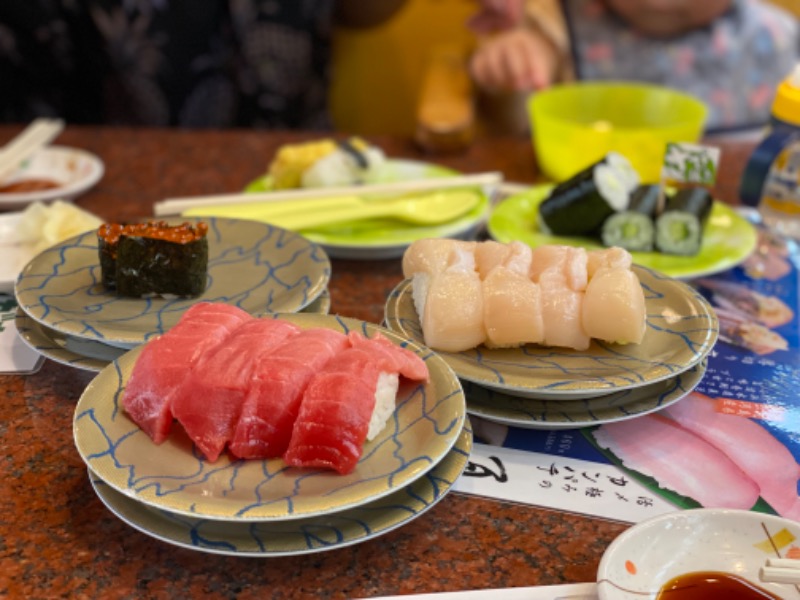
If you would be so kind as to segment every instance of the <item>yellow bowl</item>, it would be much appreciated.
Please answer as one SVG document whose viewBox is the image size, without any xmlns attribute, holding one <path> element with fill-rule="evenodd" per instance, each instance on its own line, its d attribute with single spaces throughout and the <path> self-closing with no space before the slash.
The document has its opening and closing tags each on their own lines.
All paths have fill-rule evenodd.
<svg viewBox="0 0 800 600">
<path fill-rule="evenodd" d="M 532 95 L 528 102 L 533 142 L 539 165 L 545 175 L 556 181 L 562 181 L 601 158 L 610 151 L 615 151 L 627 157 L 640 174 L 643 182 L 655 182 L 659 180 L 666 144 L 670 142 L 696 142 L 701 136 L 707 112 L 705 104 L 693 96 L 667 88 L 653 85 L 627 82 L 595 82 L 560 85 Z"/>
</svg>

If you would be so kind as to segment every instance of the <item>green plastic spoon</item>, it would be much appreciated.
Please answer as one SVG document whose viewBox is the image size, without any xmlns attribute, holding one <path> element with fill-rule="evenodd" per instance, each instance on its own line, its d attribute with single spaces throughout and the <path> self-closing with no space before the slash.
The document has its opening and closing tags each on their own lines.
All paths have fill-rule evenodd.
<svg viewBox="0 0 800 600">
<path fill-rule="evenodd" d="M 452 221 L 473 209 L 481 201 L 481 191 L 474 189 L 450 190 L 383 200 L 350 196 L 308 201 L 301 200 L 278 203 L 258 203 L 206 206 L 182 211 L 183 216 L 210 216 L 247 219 L 266 222 L 289 230 L 299 230 L 338 223 L 381 217 L 388 217 L 420 225 L 436 225 Z"/>
</svg>

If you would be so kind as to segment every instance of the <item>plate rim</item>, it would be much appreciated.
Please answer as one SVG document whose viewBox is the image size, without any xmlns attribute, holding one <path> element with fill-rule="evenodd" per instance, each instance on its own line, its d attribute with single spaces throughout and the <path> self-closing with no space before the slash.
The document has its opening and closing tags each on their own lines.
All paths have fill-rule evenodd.
<svg viewBox="0 0 800 600">
<path fill-rule="evenodd" d="M 102 483 L 106 490 L 112 492 L 117 505 L 130 503 L 147 512 L 152 520 L 168 519 L 169 511 L 157 510 L 142 504 L 116 490 L 107 484 L 87 466 L 87 470 L 92 487 L 102 503 L 113 515 L 129 526 L 150 537 L 172 545 L 204 553 L 245 557 L 268 557 L 295 556 L 330 551 L 350 546 L 374 539 L 404 526 L 420 517 L 437 504 L 449 493 L 453 491 L 457 480 L 466 469 L 474 440 L 471 426 L 467 418 L 458 440 L 442 460 L 427 473 L 428 477 L 435 477 L 438 492 L 432 500 L 417 511 L 405 511 L 405 518 L 400 518 L 385 528 L 377 530 L 372 526 L 359 528 L 364 535 L 321 547 L 298 550 L 272 551 L 265 550 L 257 552 L 220 550 L 213 547 L 202 547 L 180 542 L 152 532 L 134 524 L 111 507 L 98 489 L 94 476 Z M 408 493 L 414 495 L 422 485 L 423 477 L 385 497 L 364 505 L 345 510 L 341 516 L 347 513 L 366 509 L 368 513 L 361 521 L 368 521 L 380 513 L 392 509 L 373 507 L 374 504 L 391 502 L 393 496 Z M 234 527 L 249 527 L 249 524 L 235 522 L 230 524 Z M 317 519 L 324 522 L 327 516 L 306 519 L 312 522 Z"/>
<path fill-rule="evenodd" d="M 692 360 L 687 363 L 677 372 L 666 372 L 646 380 L 608 388 L 596 388 L 588 393 L 585 388 L 575 389 L 544 389 L 540 387 L 521 386 L 502 384 L 484 379 L 479 379 L 474 375 L 464 374 L 447 359 L 452 356 L 457 357 L 460 353 L 438 352 L 454 370 L 459 378 L 481 386 L 497 390 L 502 393 L 540 400 L 580 400 L 634 388 L 668 379 L 676 374 L 694 366 L 703 361 L 715 346 L 719 333 L 719 326 L 716 314 L 709 302 L 685 282 L 668 276 L 640 265 L 633 265 L 634 271 L 640 270 L 649 273 L 654 280 L 670 282 L 683 292 L 687 298 L 693 298 L 698 306 L 704 309 L 703 315 L 709 319 L 708 338 L 705 343 L 703 352 L 696 353 Z M 385 304 L 384 313 L 384 320 L 388 328 L 406 337 L 411 337 L 399 323 L 394 308 L 399 304 L 404 295 L 409 296 L 413 281 L 407 277 L 397 285 L 390 293 Z M 401 328 L 396 330 L 395 326 Z"/>
<path fill-rule="evenodd" d="M 31 192 L 10 194 L 0 194 L 0 208 L 25 205 L 38 201 L 46 202 L 60 198 L 73 198 L 89 190 L 98 183 L 105 173 L 105 164 L 99 156 L 85 149 L 61 145 L 54 144 L 44 147 L 40 152 L 76 153 L 86 159 L 90 165 L 91 171 L 87 177 L 71 184 L 50 190 L 44 190 Z"/>
<path fill-rule="evenodd" d="M 674 380 L 676 381 L 683 376 L 689 374 L 692 378 L 689 383 L 690 387 L 675 393 L 674 397 L 667 402 L 641 412 L 616 418 L 596 419 L 589 421 L 540 421 L 516 419 L 493 415 L 489 412 L 479 412 L 470 408 L 469 391 L 465 390 L 467 398 L 467 412 L 472 416 L 496 423 L 522 429 L 551 430 L 574 429 L 624 421 L 662 410 L 682 400 L 696 389 L 707 370 L 707 359 L 699 364 L 677 374 L 671 378 L 645 385 L 640 387 L 658 386 Z M 586 402 L 599 401 L 604 396 L 598 396 L 589 398 L 563 401 L 549 399 L 545 400 L 517 397 L 521 401 L 551 402 L 555 403 L 564 402 Z M 614 395 L 625 392 L 626 390 L 621 390 L 608 395 Z M 626 407 L 625 403 L 618 405 L 622 408 Z M 642 388 L 632 388 L 627 391 L 637 390 Z M 587 414 L 592 410 L 588 407 Z M 693 370 L 698 372 L 688 373 Z"/>
</svg>

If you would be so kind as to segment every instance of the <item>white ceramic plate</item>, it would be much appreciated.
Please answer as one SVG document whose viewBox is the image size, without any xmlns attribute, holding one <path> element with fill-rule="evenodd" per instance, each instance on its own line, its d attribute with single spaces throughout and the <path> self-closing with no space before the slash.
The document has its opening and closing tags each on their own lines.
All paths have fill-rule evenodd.
<svg viewBox="0 0 800 600">
<path fill-rule="evenodd" d="M 663 515 L 631 527 L 614 540 L 603 555 L 598 570 L 598 592 L 600 600 L 630 600 L 655 599 L 660 588 L 674 577 L 695 572 L 719 572 L 735 574 L 781 598 L 797 598 L 800 594 L 791 584 L 760 583 L 758 573 L 767 558 L 785 557 L 790 548 L 797 548 L 797 541 L 800 537 L 800 523 L 771 515 L 749 511 L 726 509 L 694 509 Z M 680 594 L 676 592 L 665 596 L 680 598 Z"/>
<path fill-rule="evenodd" d="M 417 518 L 441 500 L 450 490 L 465 468 L 472 445 L 472 434 L 468 420 L 452 450 L 427 474 L 408 486 L 386 497 L 349 510 L 320 517 L 280 522 L 249 523 L 203 520 L 149 507 L 113 489 L 89 470 L 90 480 L 98 496 L 110 511 L 130 526 L 152 537 L 174 545 L 208 553 L 240 556 L 267 557 L 305 554 L 337 549 L 375 538 L 402 526 Z"/>
<path fill-rule="evenodd" d="M 15 281 L 21 270 L 35 255 L 31 245 L 16 243 L 15 229 L 21 218 L 21 212 L 0 214 L 0 293 L 13 293 Z"/>
<path fill-rule="evenodd" d="M 484 195 L 482 201 L 468 213 L 448 223 L 435 226 L 418 226 L 390 219 L 376 219 L 357 221 L 301 231 L 304 236 L 321 245 L 332 258 L 363 260 L 381 260 L 401 257 L 405 250 L 412 242 L 422 238 L 435 237 L 448 237 L 467 240 L 474 239 L 484 225 L 490 210 L 489 196 Z M 377 183 L 451 176 L 458 173 L 450 169 L 424 162 L 401 159 L 388 159 L 383 167 L 369 183 Z M 272 190 L 271 177 L 265 176 L 250 183 L 245 189 L 249 192 L 261 192 Z"/>
<path fill-rule="evenodd" d="M 701 294 L 684 283 L 642 267 L 634 266 L 645 293 L 647 308 L 647 331 L 641 344 L 616 345 L 593 340 L 589 349 L 584 351 L 528 345 L 522 348 L 502 349 L 488 349 L 483 346 L 459 353 L 439 352 L 460 378 L 505 394 L 543 400 L 569 400 L 584 399 L 635 388 L 672 378 L 701 362 L 714 346 L 718 336 L 718 321 L 714 310 Z M 411 280 L 405 280 L 398 285 L 388 298 L 385 311 L 385 319 L 389 329 L 422 344 L 424 337 L 413 302 Z"/>
<path fill-rule="evenodd" d="M 58 363 L 88 371 L 99 372 L 125 353 L 128 349 L 111 346 L 97 341 L 65 335 L 41 324 L 27 316 L 19 307 L 14 321 L 19 335 L 25 344 L 45 357 Z M 328 314 L 330 307 L 330 293 L 326 290 L 310 304 L 300 311 L 307 313 Z"/>
<path fill-rule="evenodd" d="M 328 327 L 342 332 L 359 331 L 370 338 L 378 330 L 397 344 L 403 345 L 425 359 L 431 379 L 423 384 L 405 382 L 401 384 L 394 413 L 381 433 L 364 447 L 362 456 L 354 470 L 345 476 L 324 470 L 290 468 L 280 459 L 234 461 L 227 453 L 213 463 L 203 460 L 181 428 L 177 426 L 164 443 L 157 445 L 127 416 L 121 406 L 124 387 L 142 346 L 132 350 L 100 372 L 85 390 L 76 407 L 73 427 L 76 446 L 88 467 L 114 489 L 151 506 L 194 517 L 230 521 L 254 521 L 283 520 L 319 516 L 362 505 L 397 491 L 421 477 L 444 458 L 458 438 L 466 417 L 463 391 L 453 372 L 437 354 L 376 325 L 336 316 L 303 314 L 287 314 L 279 316 L 303 327 Z"/>
<path fill-rule="evenodd" d="M 467 401 L 467 413 L 493 422 L 525 429 L 573 429 L 626 420 L 663 409 L 682 399 L 698 385 L 706 370 L 705 361 L 674 377 L 639 387 L 587 399 L 547 401 L 508 395 L 468 382 L 462 383 Z"/>
<path fill-rule="evenodd" d="M 101 282 L 96 232 L 89 232 L 51 247 L 33 258 L 23 269 L 15 287 L 18 304 L 28 316 L 48 327 L 66 335 L 123 347 L 133 347 L 169 329 L 191 305 L 199 301 L 222 302 L 235 305 L 256 316 L 270 312 L 291 312 L 300 310 L 317 298 L 327 287 L 331 271 L 330 261 L 323 249 L 297 234 L 262 223 L 209 217 L 201 220 L 208 224 L 209 257 L 207 289 L 198 298 L 125 298 L 105 289 Z M 194 221 L 187 218 L 178 221 Z"/>
<path fill-rule="evenodd" d="M 3 180 L 3 185 L 25 179 L 48 179 L 60 183 L 59 187 L 45 190 L 15 193 L 0 193 L 0 208 L 9 208 L 20 207 L 33 202 L 73 198 L 85 192 L 95 185 L 104 174 L 104 163 L 96 156 L 83 150 L 60 146 L 48 146 L 38 152 L 24 163 L 19 169 Z"/>
</svg>

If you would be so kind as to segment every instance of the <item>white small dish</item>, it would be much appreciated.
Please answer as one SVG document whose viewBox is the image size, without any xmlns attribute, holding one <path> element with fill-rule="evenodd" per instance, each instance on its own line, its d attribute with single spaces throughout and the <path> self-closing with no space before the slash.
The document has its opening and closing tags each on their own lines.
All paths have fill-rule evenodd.
<svg viewBox="0 0 800 600">
<path fill-rule="evenodd" d="M 0 208 L 10 209 L 23 206 L 36 201 L 49 201 L 57 199 L 69 199 L 74 198 L 87 191 L 99 181 L 104 173 L 104 164 L 100 158 L 84 150 L 60 146 L 48 146 L 24 162 L 20 168 L 2 181 L 4 185 L 28 179 L 44 179 L 51 180 L 59 185 L 53 188 L 24 192 L 12 192 L 0 193 Z"/>
<path fill-rule="evenodd" d="M 15 231 L 21 219 L 21 212 L 0 214 L 0 293 L 13 294 L 14 286 L 17 277 L 22 269 L 35 254 L 33 244 L 20 244 L 15 241 Z"/>
<path fill-rule="evenodd" d="M 759 570 L 768 558 L 784 558 L 799 552 L 800 523 L 772 515 L 750 511 L 727 509 L 695 509 L 666 514 L 631 527 L 612 542 L 602 557 L 598 571 L 598 600 L 638 600 L 658 598 L 659 590 L 674 578 L 694 573 L 720 573 L 737 576 L 779 598 L 797 598 L 800 594 L 794 586 L 788 584 L 762 583 L 759 579 Z M 712 594 L 720 588 L 712 584 L 704 597 L 726 597 Z M 677 590 L 663 597 L 681 598 Z"/>
</svg>

